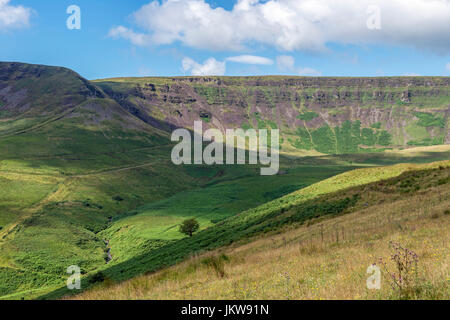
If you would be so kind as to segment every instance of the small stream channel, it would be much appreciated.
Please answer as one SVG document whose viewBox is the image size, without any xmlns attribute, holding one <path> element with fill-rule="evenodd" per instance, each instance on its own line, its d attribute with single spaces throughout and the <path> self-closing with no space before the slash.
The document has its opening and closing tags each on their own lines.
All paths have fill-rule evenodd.
<svg viewBox="0 0 450 320">
<path fill-rule="evenodd" d="M 106 262 L 107 264 L 112 260 L 111 249 L 109 246 L 109 242 L 108 240 L 104 240 L 105 246 L 106 244 L 107 252 L 106 250 L 107 255 Z"/>
<path fill-rule="evenodd" d="M 107 256 L 105 260 L 107 265 L 113 258 L 111 252 L 110 241 L 105 239 L 102 241 L 104 241 L 106 248 L 106 250 Z M 113 217 L 109 217 L 108 220 L 109 224 L 111 224 L 113 219 L 111 218 Z"/>
</svg>

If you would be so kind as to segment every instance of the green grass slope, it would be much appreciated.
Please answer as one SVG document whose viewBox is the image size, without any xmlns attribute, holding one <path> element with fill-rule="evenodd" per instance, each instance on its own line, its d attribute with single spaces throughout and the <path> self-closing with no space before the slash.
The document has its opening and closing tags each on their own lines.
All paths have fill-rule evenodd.
<svg viewBox="0 0 450 320">
<path fill-rule="evenodd" d="M 241 212 L 280 197 L 291 192 L 305 187 L 311 184 L 350 169 L 350 166 L 300 166 L 290 168 L 288 173 L 282 176 L 262 177 L 254 174 L 236 179 L 221 181 L 199 188 L 179 193 L 172 197 L 146 205 L 124 215 L 114 219 L 112 224 L 99 234 L 104 238 L 109 240 L 109 244 L 113 258 L 113 262 L 121 262 L 150 251 L 184 237 L 178 230 L 180 223 L 189 218 L 194 218 L 199 221 L 201 230 L 209 228 L 222 221 Z"/>
<path fill-rule="evenodd" d="M 104 299 L 132 299 L 231 300 L 235 299 L 250 300 L 268 299 L 283 300 L 311 300 L 335 299 L 356 300 L 389 299 L 446 300 L 450 297 L 449 276 L 450 249 L 447 244 L 450 236 L 450 168 L 447 162 L 438 166 L 416 166 L 396 177 L 338 191 L 285 209 L 284 213 L 270 217 L 271 222 L 262 232 L 256 233 L 255 237 L 245 238 L 230 245 L 189 258 L 184 262 L 157 272 L 143 275 L 124 282 L 105 281 L 72 298 L 93 300 Z M 367 268 L 375 263 L 380 267 L 380 257 L 386 264 L 381 266 L 381 286 L 379 290 L 369 290 L 366 285 L 368 277 Z M 413 263 L 413 268 L 402 268 L 400 272 L 395 261 L 400 256 L 400 262 L 408 256 L 403 249 L 396 251 L 394 243 L 418 255 L 417 263 Z M 393 283 L 392 273 L 410 279 L 397 285 Z"/>
<path fill-rule="evenodd" d="M 450 165 L 449 160 L 425 165 L 416 165 L 406 164 L 384 167 L 360 169 L 344 173 L 322 181 L 300 190 L 229 218 L 188 238 L 178 240 L 144 254 L 125 261 L 101 269 L 102 277 L 106 277 L 114 281 L 122 281 L 141 274 L 155 271 L 182 261 L 192 255 L 232 244 L 234 242 L 249 239 L 259 234 L 275 231 L 288 225 L 305 223 L 306 221 L 324 216 L 337 216 L 358 208 L 364 207 L 370 200 L 370 192 L 365 193 L 363 190 L 369 191 L 374 182 L 379 182 L 378 185 L 393 185 L 400 184 L 400 189 L 395 189 L 398 194 L 414 192 L 420 189 L 428 176 L 434 172 L 439 172 L 441 178 L 431 183 L 445 184 L 449 183 L 448 169 Z M 40 298 L 51 298 L 70 293 L 65 288 Z M 93 284 L 92 275 L 83 281 Z"/>
</svg>

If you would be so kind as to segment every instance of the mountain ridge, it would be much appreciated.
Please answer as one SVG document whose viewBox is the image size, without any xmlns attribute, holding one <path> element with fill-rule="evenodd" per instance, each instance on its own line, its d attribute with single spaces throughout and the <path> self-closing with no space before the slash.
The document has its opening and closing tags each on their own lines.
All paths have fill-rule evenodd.
<svg viewBox="0 0 450 320">
<path fill-rule="evenodd" d="M 126 119 L 130 117 L 138 119 L 151 127 L 168 133 L 179 127 L 192 129 L 194 121 L 203 120 L 205 128 L 216 128 L 224 132 L 228 128 L 280 129 L 282 151 L 302 155 L 337 154 L 377 151 L 393 148 L 436 145 L 450 143 L 450 77 L 306 77 L 284 76 L 214 77 L 156 77 L 114 78 L 89 81 L 68 68 L 16 63 L 0 62 L 0 119 L 6 120 L 28 116 L 47 117 L 52 114 L 59 114 L 84 102 L 97 100 L 106 103 L 111 111 Z M 101 108 L 91 106 L 92 113 L 98 113 Z M 33 90 L 26 86 L 34 79 Z M 106 117 L 100 115 L 100 122 Z M 142 123 L 137 129 L 143 130 Z"/>
<path fill-rule="evenodd" d="M 450 139 L 448 119 L 450 112 L 450 77 L 343 78 L 272 76 L 255 77 L 166 77 L 120 78 L 93 81 L 119 103 L 135 108 L 140 112 L 165 121 L 173 126 L 192 128 L 194 121 L 203 120 L 206 127 L 217 128 L 223 132 L 228 128 L 280 129 L 284 151 L 303 154 L 314 153 L 330 154 L 375 151 L 393 147 L 422 146 L 448 143 Z"/>
</svg>

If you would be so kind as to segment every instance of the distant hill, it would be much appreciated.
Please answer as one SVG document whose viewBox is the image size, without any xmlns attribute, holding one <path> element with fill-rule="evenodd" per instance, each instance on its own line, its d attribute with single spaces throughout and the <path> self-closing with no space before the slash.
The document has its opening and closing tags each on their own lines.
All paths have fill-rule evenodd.
<svg viewBox="0 0 450 320">
<path fill-rule="evenodd" d="M 89 113 L 89 123 L 112 121 L 123 127 L 144 130 L 150 127 L 168 132 L 177 127 L 192 128 L 194 121 L 203 120 L 206 127 L 214 127 L 224 131 L 228 128 L 264 128 L 281 130 L 283 152 L 299 154 L 340 154 L 377 151 L 395 147 L 426 146 L 450 143 L 449 117 L 450 111 L 450 77 L 315 78 L 274 76 L 260 77 L 189 77 L 167 78 L 123 78 L 88 81 L 69 69 L 17 63 L 0 63 L 0 119 L 9 125 L 0 129 L 0 133 L 9 133 L 26 129 L 56 117 Z"/>
<path fill-rule="evenodd" d="M 190 77 L 168 78 L 123 78 L 94 81 L 103 91 L 127 109 L 137 115 L 142 114 L 156 118 L 175 126 L 192 128 L 194 120 L 202 119 L 207 127 L 214 127 L 223 131 L 227 128 L 276 128 L 281 130 L 283 151 L 302 154 L 339 154 L 376 151 L 394 147 L 439 145 L 450 142 L 449 118 L 450 110 L 450 77 L 328 78 L 269 76 L 265 77 Z"/>
<path fill-rule="evenodd" d="M 155 130 L 151 127 L 125 110 L 98 87 L 71 70 L 65 68 L 17 63 L 0 63 L 0 120 L 2 124 L 0 128 L 0 135 L 14 134 L 40 127 L 60 119 L 71 120 L 73 125 L 76 121 L 84 127 L 99 126 L 120 128 L 124 131 L 140 131 L 155 134 Z"/>
</svg>

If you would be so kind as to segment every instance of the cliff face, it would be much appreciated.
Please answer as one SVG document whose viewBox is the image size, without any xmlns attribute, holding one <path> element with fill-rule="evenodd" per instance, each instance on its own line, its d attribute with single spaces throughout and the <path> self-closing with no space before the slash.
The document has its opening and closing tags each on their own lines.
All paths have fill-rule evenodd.
<svg viewBox="0 0 450 320">
<path fill-rule="evenodd" d="M 449 123 L 450 105 L 450 77 L 342 78 L 264 77 L 184 77 L 180 78 L 127 78 L 96 81 L 96 85 L 127 109 L 144 118 L 162 120 L 171 127 L 183 127 L 192 128 L 194 121 L 202 119 L 207 127 L 214 127 L 223 131 L 228 128 L 276 128 L 281 130 L 283 148 L 294 152 L 347 153 L 375 150 L 387 148 L 450 143 Z"/>
</svg>

